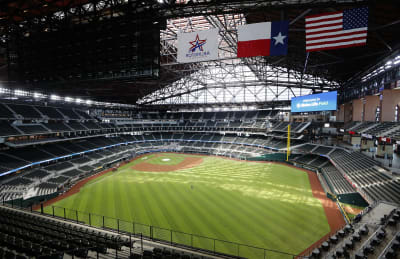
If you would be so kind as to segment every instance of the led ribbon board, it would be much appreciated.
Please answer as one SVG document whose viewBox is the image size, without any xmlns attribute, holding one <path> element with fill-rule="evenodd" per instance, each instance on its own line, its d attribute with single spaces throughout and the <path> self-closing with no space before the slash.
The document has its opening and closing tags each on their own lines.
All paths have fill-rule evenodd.
<svg viewBox="0 0 400 259">
<path fill-rule="evenodd" d="M 291 98 L 291 112 L 305 112 L 322 111 L 337 110 L 337 91 L 333 91 L 331 92 L 323 93 Z"/>
</svg>

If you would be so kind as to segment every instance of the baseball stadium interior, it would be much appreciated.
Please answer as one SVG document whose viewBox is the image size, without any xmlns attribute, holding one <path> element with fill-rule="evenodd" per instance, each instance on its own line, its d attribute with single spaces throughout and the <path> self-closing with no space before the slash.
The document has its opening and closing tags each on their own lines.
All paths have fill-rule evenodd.
<svg viewBox="0 0 400 259">
<path fill-rule="evenodd" d="M 183 258 L 400 258 L 400 2 L 395 0 L 29 0 L 2 0 L 0 4 L 0 259 L 61 258 Z M 304 176 L 306 180 L 269 182 L 269 174 L 284 176 L 287 170 Z M 268 26 L 270 35 L 265 38 L 253 38 L 254 25 Z M 205 166 L 218 158 L 215 163 L 236 163 L 234 169 L 209 169 Z M 190 172 L 191 180 L 167 180 L 164 175 L 173 177 Z M 254 41 L 268 42 L 266 53 L 254 54 L 260 45 Z M 214 227 L 204 229 L 211 217 L 220 218 Z M 298 210 L 289 210 L 291 199 L 298 201 Z M 318 221 L 325 227 L 317 231 L 309 226 Z M 150 180 L 162 187 L 140 187 Z M 207 183 L 222 194 L 207 193 Z M 269 213 L 278 215 L 279 222 L 269 221 Z M 150 177 L 142 181 L 126 174 Z M 209 178 L 211 174 L 218 178 L 219 187 Z M 302 191 L 307 198 L 289 196 Z M 263 203 L 277 209 L 262 210 Z M 278 199 L 274 192 L 275 188 L 282 190 Z M 300 226 L 300 230 L 288 227 L 292 223 Z M 246 186 L 247 179 L 253 179 L 252 186 Z M 294 239 L 284 239 L 281 231 Z M 246 224 L 255 217 L 258 222 Z M 104 184 L 114 180 L 112 187 Z M 305 189 L 298 191 L 300 182 Z M 279 231 L 268 232 L 278 226 Z M 167 204 L 168 197 L 175 197 Z"/>
</svg>

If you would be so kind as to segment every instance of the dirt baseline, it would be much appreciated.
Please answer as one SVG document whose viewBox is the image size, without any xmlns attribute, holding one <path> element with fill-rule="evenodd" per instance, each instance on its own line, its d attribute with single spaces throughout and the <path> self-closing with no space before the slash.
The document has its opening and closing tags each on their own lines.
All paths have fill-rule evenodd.
<svg viewBox="0 0 400 259">
<path fill-rule="evenodd" d="M 112 171 L 112 169 L 108 169 L 106 170 L 101 172 L 97 174 L 91 176 L 80 181 L 75 184 L 66 192 L 50 200 L 43 202 L 43 207 L 49 206 L 72 195 L 79 192 L 81 188 L 82 187 L 88 182 L 91 180 L 95 179 L 107 173 Z M 41 207 L 40 203 L 32 207 L 33 210 L 39 210 Z"/>
<path fill-rule="evenodd" d="M 200 157 L 185 157 L 183 161 L 181 163 L 174 165 L 160 165 L 143 162 L 135 165 L 131 167 L 131 169 L 139 171 L 156 172 L 163 172 L 174 171 L 184 169 L 192 168 L 202 163 L 203 159 Z"/>
<path fill-rule="evenodd" d="M 291 166 L 297 169 L 303 170 L 303 171 L 307 172 L 311 187 L 312 187 L 312 192 L 314 197 L 320 200 L 322 204 L 328 223 L 330 227 L 330 232 L 299 254 L 301 256 L 305 256 L 309 255 L 312 250 L 320 245 L 339 230 L 344 227 L 346 223 L 343 216 L 338 207 L 337 204 L 327 197 L 323 189 L 316 173 L 310 171 L 305 169 L 300 168 L 293 166 Z M 290 166 L 290 165 L 285 164 L 286 166 Z"/>
</svg>

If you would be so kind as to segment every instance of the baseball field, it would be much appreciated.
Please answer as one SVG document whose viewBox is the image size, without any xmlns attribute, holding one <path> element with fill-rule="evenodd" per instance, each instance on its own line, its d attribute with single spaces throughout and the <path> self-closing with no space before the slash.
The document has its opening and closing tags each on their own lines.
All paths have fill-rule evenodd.
<svg viewBox="0 0 400 259">
<path fill-rule="evenodd" d="M 325 198 L 318 181 L 312 173 L 278 163 L 247 162 L 218 157 L 168 153 L 156 153 L 142 156 L 120 167 L 115 171 L 111 171 L 88 181 L 57 199 L 46 203 L 45 212 L 52 214 L 52 206 L 56 206 L 55 215 L 64 216 L 64 211 L 58 207 L 76 210 L 91 214 L 91 225 L 111 225 L 116 228 L 116 223 L 101 222 L 95 214 L 120 219 L 119 225 L 120 229 L 138 232 L 146 227 L 140 224 L 156 226 L 152 234 L 166 240 L 177 242 L 226 253 L 237 254 L 250 258 L 262 257 L 262 251 L 240 246 L 241 251 L 233 244 L 218 241 L 214 242 L 200 237 L 207 237 L 285 252 L 292 254 L 298 254 L 343 223 L 343 219 L 334 204 Z M 268 258 L 287 258 L 281 254 L 268 251 Z M 80 216 L 80 220 L 88 223 L 88 216 Z M 178 231 L 172 235 L 163 228 Z M 133 226 L 127 222 L 141 223 Z M 178 232 L 193 234 L 193 237 Z"/>
</svg>

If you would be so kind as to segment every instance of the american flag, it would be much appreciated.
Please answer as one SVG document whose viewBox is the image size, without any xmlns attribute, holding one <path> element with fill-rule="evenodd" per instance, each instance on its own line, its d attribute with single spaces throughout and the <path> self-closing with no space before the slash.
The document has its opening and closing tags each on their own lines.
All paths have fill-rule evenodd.
<svg viewBox="0 0 400 259">
<path fill-rule="evenodd" d="M 351 9 L 338 12 L 327 13 L 310 16 L 305 17 L 306 25 L 306 51 L 308 52 L 348 47 L 366 45 L 368 25 L 368 7 L 361 8 Z"/>
</svg>

